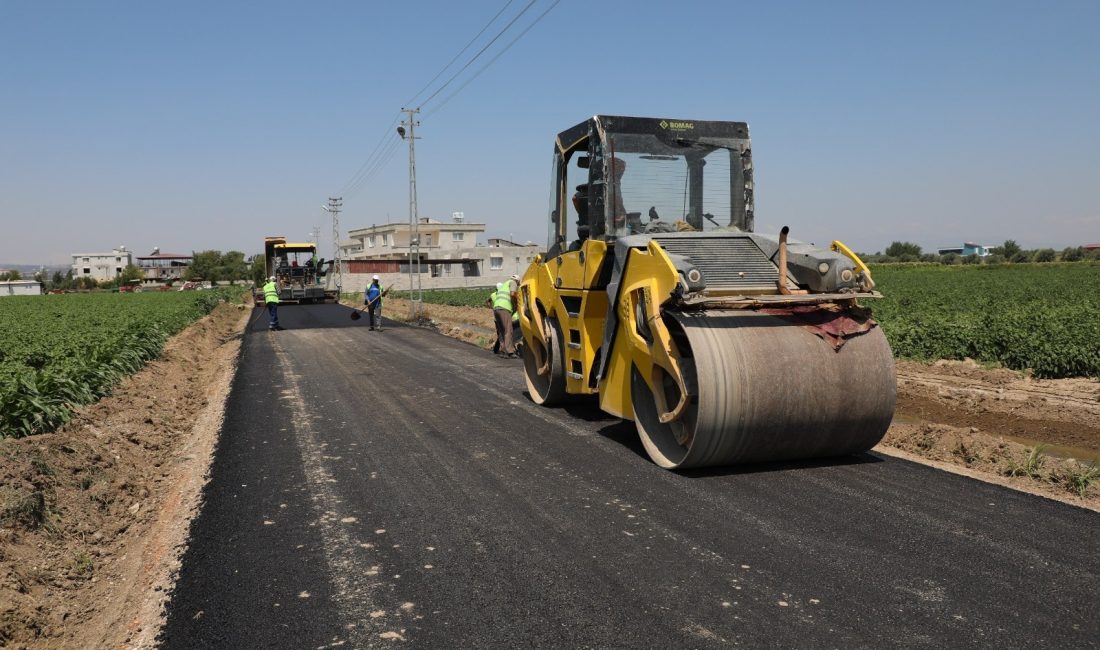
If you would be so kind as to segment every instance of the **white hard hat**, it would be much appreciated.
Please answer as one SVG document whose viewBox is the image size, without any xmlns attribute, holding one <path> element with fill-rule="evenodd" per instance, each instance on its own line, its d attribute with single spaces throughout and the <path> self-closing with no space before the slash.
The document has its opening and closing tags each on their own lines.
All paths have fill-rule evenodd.
<svg viewBox="0 0 1100 650">
<path fill-rule="evenodd" d="M 510 276 L 512 280 L 520 281 L 520 277 L 516 274 L 514 274 Z"/>
<path fill-rule="evenodd" d="M 373 274 L 372 280 L 380 280 L 380 276 L 376 274 L 374 276 Z"/>
<path fill-rule="evenodd" d="M 274 282 L 276 279 L 276 277 L 274 276 L 270 276 L 269 279 L 269 281 Z"/>
</svg>

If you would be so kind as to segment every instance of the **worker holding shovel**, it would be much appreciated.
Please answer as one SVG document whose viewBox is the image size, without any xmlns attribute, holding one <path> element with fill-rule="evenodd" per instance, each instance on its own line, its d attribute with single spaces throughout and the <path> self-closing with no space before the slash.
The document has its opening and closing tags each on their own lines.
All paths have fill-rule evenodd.
<svg viewBox="0 0 1100 650">
<path fill-rule="evenodd" d="M 380 285 L 380 277 L 377 275 L 373 275 L 371 284 L 366 289 L 364 293 L 364 301 L 367 307 L 369 319 L 369 330 L 376 330 L 376 313 L 377 315 L 377 328 L 381 331 L 381 316 L 382 298 L 388 293 L 388 289 L 383 289 Z"/>
</svg>

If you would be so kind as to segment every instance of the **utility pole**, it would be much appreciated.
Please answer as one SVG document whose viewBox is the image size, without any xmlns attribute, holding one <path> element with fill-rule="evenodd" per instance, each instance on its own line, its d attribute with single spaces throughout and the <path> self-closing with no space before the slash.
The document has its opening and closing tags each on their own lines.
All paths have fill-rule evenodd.
<svg viewBox="0 0 1100 650">
<path fill-rule="evenodd" d="M 314 226 L 311 230 L 311 236 L 315 244 L 315 245 L 319 247 L 319 240 L 320 230 L 321 230 L 320 226 Z"/>
<path fill-rule="evenodd" d="M 409 141 L 409 211 L 410 227 L 409 260 L 411 316 L 415 321 L 419 319 L 422 300 L 422 289 L 420 275 L 420 251 L 415 164 L 415 128 L 420 123 L 413 117 L 420 112 L 419 108 L 413 109 L 402 108 L 402 112 L 407 113 L 407 119 L 403 120 L 397 130 L 400 137 Z M 415 282 L 416 298 L 411 298 L 414 290 L 414 278 Z M 415 276 L 413 265 L 415 259 Z"/>
<path fill-rule="evenodd" d="M 332 272 L 335 286 L 337 291 L 338 299 L 342 288 L 342 259 L 340 243 L 339 213 L 342 209 L 342 197 L 329 197 L 327 205 L 321 206 L 332 215 L 332 227 L 334 250 L 333 260 L 334 260 Z"/>
</svg>

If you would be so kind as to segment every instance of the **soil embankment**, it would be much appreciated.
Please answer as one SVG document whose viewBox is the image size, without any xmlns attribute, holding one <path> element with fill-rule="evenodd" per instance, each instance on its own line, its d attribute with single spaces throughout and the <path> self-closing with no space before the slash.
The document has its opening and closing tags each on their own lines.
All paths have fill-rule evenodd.
<svg viewBox="0 0 1100 650">
<path fill-rule="evenodd" d="M 162 603 L 171 586 L 208 470 L 249 310 L 224 303 L 169 341 L 162 356 L 116 386 L 112 395 L 82 409 L 59 431 L 22 439 L 0 439 L 0 644 L 4 648 L 48 647 L 53 648 L 152 647 L 160 621 Z"/>
</svg>

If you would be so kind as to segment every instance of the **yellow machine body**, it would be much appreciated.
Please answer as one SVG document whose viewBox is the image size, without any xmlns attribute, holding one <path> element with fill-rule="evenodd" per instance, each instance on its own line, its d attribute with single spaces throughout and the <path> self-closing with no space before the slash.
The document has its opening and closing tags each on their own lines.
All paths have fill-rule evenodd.
<svg viewBox="0 0 1100 650">
<path fill-rule="evenodd" d="M 524 339 L 524 369 L 531 399 L 547 406 L 595 394 L 603 411 L 636 423 L 642 442 L 653 461 L 668 469 L 842 455 L 866 451 L 882 437 L 892 418 L 895 399 L 893 358 L 881 331 L 856 299 L 877 297 L 869 268 L 838 240 L 828 250 L 787 239 L 787 228 L 776 236 L 753 234 L 752 171 L 747 124 L 598 116 L 559 135 L 555 148 L 555 182 L 551 211 L 551 242 L 546 254 L 535 258 L 520 282 L 518 312 Z M 627 205 L 642 201 L 651 202 L 648 225 Z M 583 182 L 569 204 L 570 185 L 579 177 Z M 567 225 L 567 215 L 575 217 L 576 231 Z"/>
</svg>

